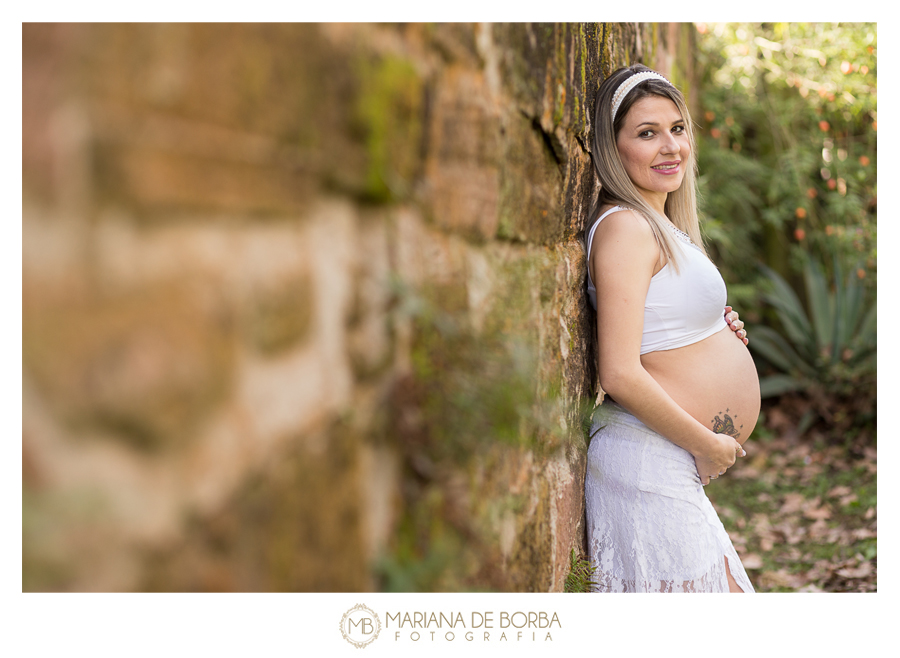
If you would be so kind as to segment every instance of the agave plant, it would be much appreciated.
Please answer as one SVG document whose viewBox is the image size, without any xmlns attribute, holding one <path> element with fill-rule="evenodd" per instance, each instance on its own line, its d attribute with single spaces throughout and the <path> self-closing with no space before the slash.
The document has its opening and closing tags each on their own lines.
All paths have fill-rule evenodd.
<svg viewBox="0 0 900 658">
<path fill-rule="evenodd" d="M 754 327 L 750 348 L 780 372 L 762 378 L 760 382 L 763 398 L 794 391 L 844 396 L 872 393 L 873 406 L 876 366 L 876 305 L 874 299 L 868 299 L 855 268 L 844 278 L 839 263 L 835 260 L 833 284 L 830 288 L 820 265 L 809 257 L 803 271 L 806 291 L 807 309 L 800 301 L 794 291 L 780 275 L 765 266 L 760 267 L 771 283 L 771 290 L 762 297 L 773 307 L 784 334 L 765 326 Z"/>
</svg>

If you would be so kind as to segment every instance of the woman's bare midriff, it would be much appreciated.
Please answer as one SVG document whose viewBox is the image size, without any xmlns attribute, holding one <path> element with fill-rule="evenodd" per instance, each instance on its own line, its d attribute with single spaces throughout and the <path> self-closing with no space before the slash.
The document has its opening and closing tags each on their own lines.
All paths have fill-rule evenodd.
<svg viewBox="0 0 900 658">
<path fill-rule="evenodd" d="M 694 418 L 714 431 L 731 435 L 740 443 L 746 441 L 756 425 L 760 410 L 760 387 L 756 368 L 748 349 L 724 323 L 721 331 L 697 343 L 676 349 L 648 353 L 641 356 L 642 365 L 673 399 Z"/>
</svg>

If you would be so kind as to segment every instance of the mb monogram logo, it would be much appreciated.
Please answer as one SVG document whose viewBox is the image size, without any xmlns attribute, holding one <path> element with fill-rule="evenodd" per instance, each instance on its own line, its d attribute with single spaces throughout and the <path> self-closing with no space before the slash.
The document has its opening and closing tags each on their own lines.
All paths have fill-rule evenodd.
<svg viewBox="0 0 900 658">
<path fill-rule="evenodd" d="M 346 640 L 358 648 L 363 648 L 375 640 L 382 628 L 380 619 L 376 613 L 363 604 L 358 604 L 345 613 L 340 623 L 341 633 Z"/>
</svg>

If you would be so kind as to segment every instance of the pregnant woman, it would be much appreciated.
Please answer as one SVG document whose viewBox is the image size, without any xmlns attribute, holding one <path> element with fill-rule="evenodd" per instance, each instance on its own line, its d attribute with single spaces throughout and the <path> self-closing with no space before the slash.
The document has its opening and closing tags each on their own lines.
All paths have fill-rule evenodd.
<svg viewBox="0 0 900 658">
<path fill-rule="evenodd" d="M 602 190 L 586 231 L 589 300 L 597 311 L 599 383 L 607 396 L 593 418 L 585 486 L 589 552 L 596 571 L 599 592 L 754 592 L 732 543 L 702 487 L 725 472 L 744 452 L 741 445 L 753 431 L 760 411 L 759 381 L 742 326 L 723 316 L 727 291 L 719 272 L 707 256 L 701 240 L 696 209 L 696 153 L 691 120 L 682 94 L 665 78 L 640 64 L 615 71 L 598 89 L 592 156 Z"/>
</svg>

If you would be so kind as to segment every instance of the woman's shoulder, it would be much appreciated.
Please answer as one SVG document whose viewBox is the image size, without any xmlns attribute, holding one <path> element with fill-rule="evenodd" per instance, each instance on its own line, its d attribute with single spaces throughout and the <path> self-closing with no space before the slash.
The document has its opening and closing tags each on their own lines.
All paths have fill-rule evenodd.
<svg viewBox="0 0 900 658">
<path fill-rule="evenodd" d="M 661 253 L 652 228 L 646 217 L 641 213 L 633 209 L 620 206 L 609 206 L 597 217 L 603 217 L 594 233 L 589 257 L 599 278 L 609 282 L 609 269 L 633 272 L 646 271 L 650 277 L 662 267 L 659 262 Z M 603 212 L 607 212 L 614 208 L 621 209 L 603 216 Z M 640 269 L 632 270 L 633 266 Z"/>
<path fill-rule="evenodd" d="M 653 231 L 646 217 L 636 210 L 620 205 L 607 204 L 600 208 L 600 213 L 595 221 L 600 221 L 596 231 L 602 230 L 604 234 L 614 233 L 639 237 L 652 237 Z"/>
</svg>

